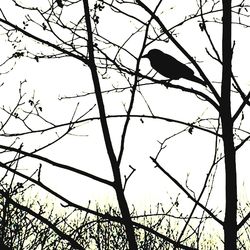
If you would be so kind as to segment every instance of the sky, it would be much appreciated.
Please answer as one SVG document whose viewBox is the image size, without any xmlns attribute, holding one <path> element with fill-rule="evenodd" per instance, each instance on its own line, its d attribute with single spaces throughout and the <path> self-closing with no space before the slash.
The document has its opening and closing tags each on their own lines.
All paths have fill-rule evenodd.
<svg viewBox="0 0 250 250">
<path fill-rule="evenodd" d="M 1 75 L 3 84 L 0 94 L 1 105 L 13 107 L 17 99 L 19 82 L 25 80 L 23 90 L 26 94 L 24 107 L 28 109 L 28 100 L 33 97 L 42 108 L 42 116 L 56 124 L 69 121 L 75 112 L 75 118 L 93 108 L 88 116 L 96 116 L 98 112 L 94 95 L 77 98 L 63 98 L 82 94 L 93 90 L 92 80 L 89 71 L 81 62 L 68 58 L 42 60 L 37 61 L 27 58 L 20 58 L 10 62 L 8 66 L 15 62 L 15 67 L 9 74 Z M 155 167 L 150 158 L 156 156 L 162 142 L 170 136 L 183 130 L 185 126 L 158 120 L 137 118 L 130 121 L 122 167 L 122 174 L 128 176 L 131 170 L 129 164 L 137 170 L 129 180 L 125 192 L 130 205 L 135 204 L 139 211 L 155 205 L 159 202 L 168 205 L 181 191 L 165 176 Z M 160 155 L 159 160 L 163 167 L 183 184 L 187 183 L 189 188 L 199 193 L 213 160 L 215 137 L 194 128 L 192 135 L 187 131 L 170 139 L 163 145 L 167 146 Z M 79 168 L 105 178 L 112 180 L 112 175 L 102 136 L 101 126 L 97 120 L 80 124 L 72 133 L 74 135 L 63 138 L 61 142 L 39 153 L 55 161 Z M 215 110 L 195 96 L 179 91 L 167 89 L 159 85 L 151 85 L 141 88 L 143 97 L 137 92 L 133 114 L 140 114 L 149 115 L 148 103 L 152 112 L 157 115 L 187 122 L 194 122 L 198 117 L 211 118 L 218 118 Z M 87 178 L 77 176 L 68 172 L 43 164 L 41 180 L 54 190 L 58 190 L 74 201 L 84 205 L 90 200 L 103 204 L 115 202 L 115 195 L 112 189 Z M 219 63 L 208 57 L 205 48 L 211 50 L 204 33 L 200 31 L 197 19 L 176 29 L 178 34 L 177 39 L 200 64 L 209 78 L 213 80 L 216 89 L 220 89 L 221 69 Z M 139 24 L 131 23 L 121 15 L 113 14 L 106 8 L 100 15 L 100 22 L 99 29 L 102 35 L 110 36 L 114 42 L 122 43 Z M 233 68 L 245 91 L 249 88 L 249 79 L 246 60 L 249 51 L 246 43 L 249 39 L 248 30 L 241 26 L 234 26 L 234 31 L 236 42 Z M 196 1 L 168 1 L 164 13 L 160 13 L 168 28 L 183 20 L 184 16 L 190 14 L 196 6 Z M 127 105 L 130 97 L 130 91 L 105 94 L 104 99 L 108 115 L 124 113 L 124 104 Z M 223 164 L 219 164 L 215 180 L 215 190 L 211 196 L 210 206 L 216 210 L 223 209 L 224 205 L 224 171 Z M 243 193 L 249 191 L 248 176 L 248 145 L 244 150 L 240 150 L 237 160 L 239 164 L 239 189 L 245 200 L 249 197 Z M 18 141 L 25 140 L 24 149 L 30 151 L 57 137 L 54 131 L 48 133 L 26 136 Z M 120 137 L 123 126 L 124 119 L 117 118 L 108 120 L 116 155 L 119 151 Z M 145 52 L 156 47 L 174 56 L 184 63 L 188 63 L 187 59 L 179 52 L 171 42 L 167 43 L 162 41 L 153 43 Z M 221 25 L 217 23 L 209 23 L 208 27 L 216 46 L 220 49 L 221 37 Z M 136 57 L 140 50 L 143 33 L 139 32 L 126 46 Z M 109 89 L 112 85 L 119 86 L 124 84 L 117 74 L 110 73 L 109 78 L 101 81 L 102 89 Z M 1 7 L 7 17 L 14 21 L 22 22 L 20 16 L 16 15 L 14 7 L 9 8 L 9 1 L 5 0 Z M 12 51 L 4 35 L 0 35 L 1 53 L 5 58 Z M 6 132 L 23 131 L 24 127 L 15 121 L 11 121 L 10 126 Z M 26 160 L 24 165 L 26 170 L 36 169 L 39 165 L 39 161 Z M 142 59 L 140 66 L 141 72 L 146 74 L 151 68 L 147 59 Z M 209 94 L 209 90 L 201 86 L 194 86 L 192 82 L 182 80 L 181 84 L 192 87 Z M 49 126 L 35 117 L 31 122 L 33 127 Z M 181 199 L 184 208 L 191 208 L 192 204 L 184 194 Z M 135 65 L 135 60 L 127 55 L 123 55 L 125 65 Z M 24 38 L 25 44 L 38 52 L 40 47 Z M 67 128 L 58 129 L 58 134 L 64 133 Z M 28 27 L 38 34 L 44 32 Z M 247 114 L 247 108 L 244 122 L 249 120 Z M 238 98 L 232 104 L 240 104 Z M 141 19 L 148 16 L 142 12 Z M 10 138 L 4 138 L 5 143 L 9 142 Z M 201 124 L 210 125 L 207 121 Z M 244 129 L 249 129 L 247 124 Z"/>
</svg>

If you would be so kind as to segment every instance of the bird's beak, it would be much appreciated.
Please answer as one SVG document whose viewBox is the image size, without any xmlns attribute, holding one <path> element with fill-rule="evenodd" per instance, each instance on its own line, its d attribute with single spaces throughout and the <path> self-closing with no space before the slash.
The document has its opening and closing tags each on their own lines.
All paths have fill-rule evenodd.
<svg viewBox="0 0 250 250">
<path fill-rule="evenodd" d="M 148 54 L 146 54 L 141 57 L 142 58 L 148 58 Z"/>
</svg>

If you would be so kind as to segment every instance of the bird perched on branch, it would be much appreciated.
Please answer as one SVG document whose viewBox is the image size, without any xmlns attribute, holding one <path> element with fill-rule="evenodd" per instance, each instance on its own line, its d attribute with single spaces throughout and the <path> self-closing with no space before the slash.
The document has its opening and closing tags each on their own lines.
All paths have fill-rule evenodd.
<svg viewBox="0 0 250 250">
<path fill-rule="evenodd" d="M 171 80 L 177 80 L 181 78 L 182 78 L 199 83 L 205 86 L 207 86 L 205 82 L 199 78 L 195 76 L 193 70 L 184 64 L 180 62 L 173 57 L 169 55 L 164 53 L 161 51 L 157 49 L 152 49 L 145 55 L 141 57 L 146 58 L 148 58 L 153 69 L 155 69 L 157 72 Z"/>
<path fill-rule="evenodd" d="M 58 5 L 58 6 L 62 8 L 63 7 L 62 0 L 56 0 L 56 1 Z"/>
</svg>

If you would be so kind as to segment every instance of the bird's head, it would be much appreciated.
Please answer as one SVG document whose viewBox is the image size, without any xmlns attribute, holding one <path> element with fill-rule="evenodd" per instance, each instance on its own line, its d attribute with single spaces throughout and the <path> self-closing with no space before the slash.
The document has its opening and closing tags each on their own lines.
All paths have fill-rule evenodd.
<svg viewBox="0 0 250 250">
<path fill-rule="evenodd" d="M 147 58 L 151 61 L 152 59 L 156 58 L 156 59 L 163 54 L 163 52 L 157 49 L 153 49 L 151 50 L 146 54 L 141 57 L 143 58 Z"/>
</svg>

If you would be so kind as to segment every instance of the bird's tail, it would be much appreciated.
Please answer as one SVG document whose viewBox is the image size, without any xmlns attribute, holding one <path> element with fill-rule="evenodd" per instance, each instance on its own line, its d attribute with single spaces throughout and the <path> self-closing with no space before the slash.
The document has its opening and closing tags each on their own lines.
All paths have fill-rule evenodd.
<svg viewBox="0 0 250 250">
<path fill-rule="evenodd" d="M 190 76 L 189 76 L 185 79 L 189 79 L 188 80 L 196 82 L 203 85 L 204 86 L 208 85 L 203 81 L 203 80 L 199 78 L 194 75 Z"/>
</svg>

